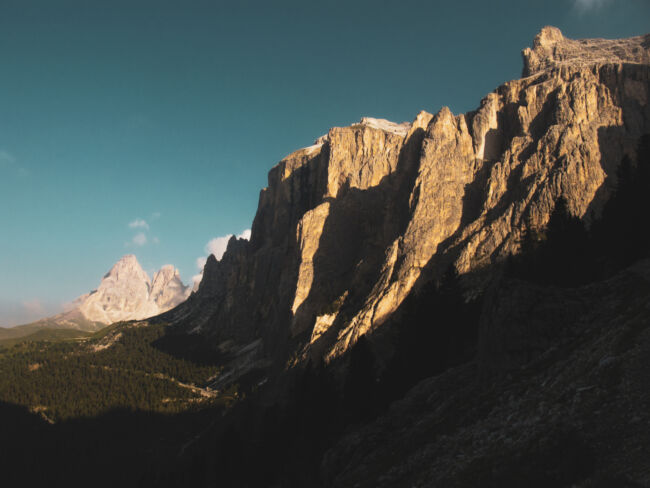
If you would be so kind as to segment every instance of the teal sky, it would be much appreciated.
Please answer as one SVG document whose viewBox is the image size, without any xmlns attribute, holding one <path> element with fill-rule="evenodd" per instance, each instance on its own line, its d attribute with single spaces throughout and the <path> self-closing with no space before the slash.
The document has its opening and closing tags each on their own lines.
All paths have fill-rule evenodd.
<svg viewBox="0 0 650 488">
<path fill-rule="evenodd" d="M 543 25 L 556 25 L 569 37 L 625 37 L 650 31 L 650 4 L 647 0 L 463 1 L 351 1 L 136 1 L 2 0 L 0 7 L 0 315 L 0 325 L 23 323 L 59 311 L 62 304 L 96 287 L 104 273 L 125 253 L 134 253 L 149 273 L 169 262 L 177 266 L 187 283 L 197 271 L 196 262 L 211 239 L 250 228 L 268 170 L 286 154 L 310 144 L 330 127 L 347 125 L 367 116 L 410 122 L 419 110 L 436 111 L 446 104 L 456 113 L 474 109 L 485 94 L 521 73 L 521 52 Z M 128 227 L 138 219 L 147 222 L 137 227 Z"/>
</svg>

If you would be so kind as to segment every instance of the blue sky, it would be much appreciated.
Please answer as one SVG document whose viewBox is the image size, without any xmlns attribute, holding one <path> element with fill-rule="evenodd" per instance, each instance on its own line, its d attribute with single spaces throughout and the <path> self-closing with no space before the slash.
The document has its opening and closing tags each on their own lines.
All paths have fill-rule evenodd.
<svg viewBox="0 0 650 488">
<path fill-rule="evenodd" d="M 206 244 L 215 238 L 250 228 L 268 170 L 287 153 L 311 143 L 331 126 L 349 125 L 366 115 L 400 121 L 411 120 L 419 110 L 436 111 L 445 104 L 456 113 L 474 109 L 485 94 L 521 73 L 521 52 L 543 25 L 557 25 L 567 37 L 623 37 L 645 33 L 650 25 L 650 4 L 647 0 L 463 1 L 342 2 L 268 1 L 136 1 L 2 0 L 0 7 L 0 293 L 0 326 L 22 323 L 59 311 L 60 305 L 97 286 L 102 275 L 125 253 L 134 253 L 149 273 L 169 262 L 177 266 L 186 282 L 197 272 L 196 259 L 206 255 Z"/>
</svg>

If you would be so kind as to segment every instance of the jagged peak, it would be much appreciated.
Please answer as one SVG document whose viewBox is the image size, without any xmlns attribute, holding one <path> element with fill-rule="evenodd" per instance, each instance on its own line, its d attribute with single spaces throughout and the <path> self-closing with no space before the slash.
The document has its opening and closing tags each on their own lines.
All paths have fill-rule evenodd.
<svg viewBox="0 0 650 488">
<path fill-rule="evenodd" d="M 542 47 L 546 47 L 551 45 L 557 42 L 564 40 L 564 36 L 559 28 L 552 26 L 544 26 L 540 31 L 535 37 L 533 43 L 535 47 L 541 46 Z"/>
<path fill-rule="evenodd" d="M 424 110 L 421 110 L 416 116 L 414 120 L 411 125 L 414 126 L 419 126 L 426 127 L 434 115 Z"/>
<path fill-rule="evenodd" d="M 140 265 L 135 255 L 133 254 L 128 254 L 121 257 L 113 266 L 111 270 L 123 268 L 140 267 Z"/>
<path fill-rule="evenodd" d="M 118 263 L 123 262 L 137 262 L 137 257 L 133 254 L 127 254 L 123 256 L 118 260 Z"/>
<path fill-rule="evenodd" d="M 159 271 L 154 274 L 154 281 L 156 276 L 161 276 L 172 277 L 179 274 L 178 270 L 173 266 L 175 265 L 167 264 L 161 267 Z"/>
<path fill-rule="evenodd" d="M 546 70 L 565 66 L 578 67 L 599 64 L 617 64 L 621 63 L 650 64 L 650 34 L 622 39 L 603 39 L 599 38 L 574 40 L 565 37 L 557 27 L 546 26 L 538 33 L 534 39 L 532 48 L 525 48 L 522 52 L 524 67 L 522 76 L 526 77 L 534 75 Z"/>
<path fill-rule="evenodd" d="M 457 125 L 457 119 L 452 112 L 447 106 L 443 106 L 436 114 L 431 117 L 428 127 L 428 132 L 430 135 L 455 129 Z"/>
<path fill-rule="evenodd" d="M 103 279 L 108 279 L 119 280 L 126 276 L 131 276 L 135 275 L 144 279 L 149 283 L 150 279 L 148 275 L 143 269 L 139 263 L 135 255 L 131 254 L 123 255 L 104 276 Z"/>
</svg>

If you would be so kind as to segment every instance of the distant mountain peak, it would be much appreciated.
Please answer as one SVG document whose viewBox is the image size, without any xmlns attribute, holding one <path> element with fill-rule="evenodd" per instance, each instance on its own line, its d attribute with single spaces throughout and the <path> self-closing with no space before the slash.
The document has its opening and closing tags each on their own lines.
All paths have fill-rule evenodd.
<svg viewBox="0 0 650 488">
<path fill-rule="evenodd" d="M 172 265 L 165 265 L 159 271 L 155 273 L 152 280 L 139 263 L 135 255 L 128 254 L 121 257 L 103 278 L 96 292 L 83 299 L 78 309 L 86 319 L 107 324 L 125 320 L 138 320 L 157 315 L 174 307 L 187 298 L 189 288 L 182 283 L 178 270 Z"/>
<path fill-rule="evenodd" d="M 137 280 L 142 281 L 151 285 L 151 281 L 147 273 L 143 269 L 137 260 L 136 255 L 128 254 L 119 259 L 115 264 L 103 278 L 98 290 L 102 288 L 102 286 L 110 286 L 108 283 L 120 282 L 125 283 L 129 280 Z"/>
</svg>

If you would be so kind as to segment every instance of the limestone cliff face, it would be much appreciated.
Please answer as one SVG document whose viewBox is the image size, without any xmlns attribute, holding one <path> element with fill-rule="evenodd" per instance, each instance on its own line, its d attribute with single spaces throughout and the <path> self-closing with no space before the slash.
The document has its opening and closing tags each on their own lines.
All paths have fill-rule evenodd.
<svg viewBox="0 0 650 488">
<path fill-rule="evenodd" d="M 244 346 L 258 340 L 259 355 L 269 357 L 283 350 L 286 357 L 322 356 L 330 359 L 344 352 L 360 335 L 383 324 L 420 281 L 437 277 L 452 263 L 472 285 L 480 288 L 486 269 L 516 251 L 524 227 L 545 225 L 558 199 L 564 197 L 573 213 L 589 221 L 606 200 L 623 154 L 633 156 L 638 137 L 650 131 L 650 36 L 619 40 L 568 40 L 557 29 L 548 27 L 535 38 L 533 48 L 524 50 L 524 78 L 506 83 L 484 98 L 476 111 L 455 116 L 446 107 L 434 115 L 422 111 L 410 125 L 366 118 L 351 127 L 333 128 L 315 144 L 289 155 L 270 171 L 268 187 L 262 190 L 250 242 L 232 239 L 222 261 L 209 260 L 198 292 L 166 317 L 212 339 L 215 344 Z"/>
</svg>

